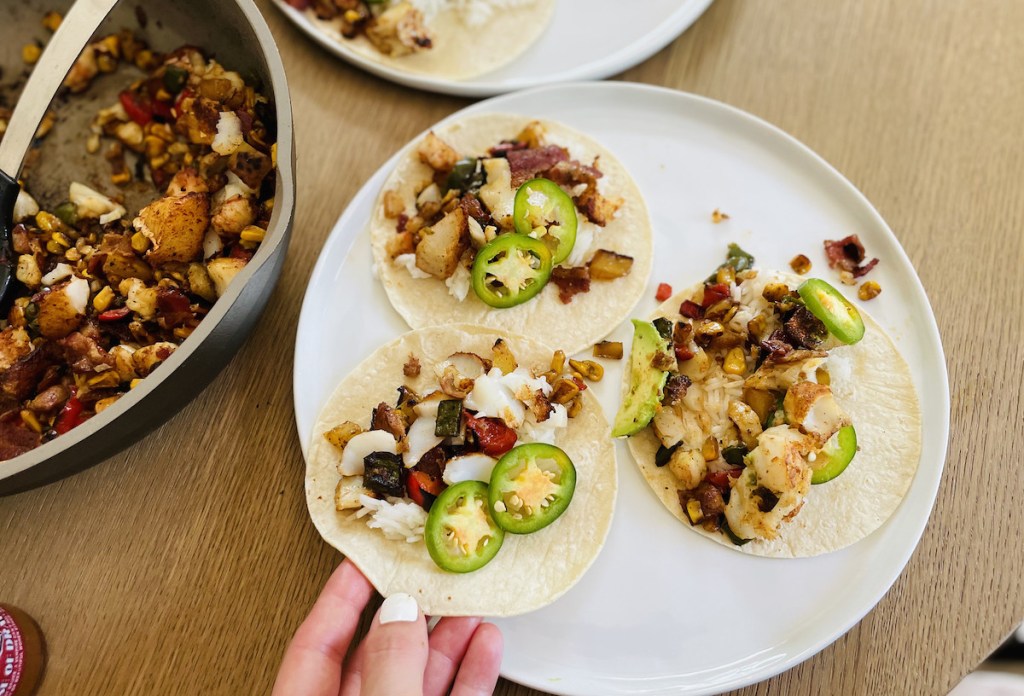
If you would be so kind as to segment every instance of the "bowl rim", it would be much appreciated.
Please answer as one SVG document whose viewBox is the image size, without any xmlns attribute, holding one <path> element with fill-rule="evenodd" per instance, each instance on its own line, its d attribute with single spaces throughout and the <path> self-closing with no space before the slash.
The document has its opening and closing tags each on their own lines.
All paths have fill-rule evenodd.
<svg viewBox="0 0 1024 696">
<path fill-rule="evenodd" d="M 250 279 L 279 252 L 279 247 L 287 244 L 294 215 L 295 196 L 293 116 L 288 85 L 283 63 L 270 29 L 252 0 L 232 0 L 245 16 L 256 38 L 267 67 L 274 98 L 277 121 L 277 175 L 273 210 L 268 227 L 269 234 L 249 263 L 238 273 L 225 294 L 218 299 L 199 325 L 157 369 L 109 407 L 70 431 L 19 456 L 0 462 L 0 481 L 39 465 L 88 439 L 129 412 L 174 375 L 180 366 L 188 360 L 219 325 L 248 286 Z M 169 412 L 163 423 L 175 414 Z"/>
</svg>

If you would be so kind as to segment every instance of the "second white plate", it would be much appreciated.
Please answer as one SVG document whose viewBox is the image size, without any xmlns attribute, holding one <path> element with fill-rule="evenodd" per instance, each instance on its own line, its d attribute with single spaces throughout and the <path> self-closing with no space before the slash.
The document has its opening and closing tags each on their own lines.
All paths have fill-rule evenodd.
<svg viewBox="0 0 1024 696">
<path fill-rule="evenodd" d="M 282 0 L 274 0 L 275 4 L 303 31 L 331 53 L 378 76 L 406 86 L 464 97 L 489 96 L 557 82 L 603 79 L 623 71 L 649 58 L 677 37 L 703 13 L 713 0 L 646 0 L 624 4 L 619 0 L 558 0 L 553 18 L 543 34 L 524 54 L 498 70 L 466 80 L 454 80 L 397 70 L 374 61 L 352 50 L 344 40 L 337 40 L 322 29 L 305 14 L 291 7 Z M 472 47 L 467 47 L 467 60 L 471 60 Z"/>
<path fill-rule="evenodd" d="M 783 268 L 799 252 L 811 257 L 815 275 L 834 280 L 822 253 L 822 240 L 858 232 L 869 253 L 882 261 L 872 273 L 884 292 L 867 306 L 907 358 L 923 409 L 923 452 L 916 478 L 896 514 L 876 533 L 844 550 L 811 559 L 764 559 L 736 553 L 687 530 L 654 497 L 623 444 L 619 443 L 619 498 L 610 537 L 599 558 L 579 584 L 547 609 L 500 622 L 507 644 L 502 674 L 520 683 L 559 694 L 716 693 L 762 680 L 797 664 L 834 641 L 873 608 L 900 574 L 920 538 L 933 504 L 944 464 L 949 422 L 949 389 L 937 326 L 923 288 L 898 241 L 868 201 L 835 170 L 799 142 L 757 118 L 717 102 L 679 92 L 623 83 L 589 83 L 545 88 L 489 100 L 459 112 L 511 112 L 558 120 L 589 134 L 614 152 L 636 179 L 647 200 L 655 229 L 655 266 L 646 296 L 632 316 L 647 316 L 653 309 L 656 284 L 666 282 L 679 289 L 700 280 L 723 260 L 728 241 L 739 242 L 764 268 Z M 305 448 L 317 413 L 333 386 L 372 349 L 407 330 L 374 277 L 366 228 L 373 204 L 394 157 L 357 194 L 327 241 L 307 289 L 296 341 L 294 387 L 297 428 Z M 618 407 L 621 365 L 613 365 L 595 389 L 610 419 Z M 613 340 L 631 341 L 626 321 L 612 335 Z M 714 225 L 710 214 L 718 207 L 731 219 Z"/>
</svg>

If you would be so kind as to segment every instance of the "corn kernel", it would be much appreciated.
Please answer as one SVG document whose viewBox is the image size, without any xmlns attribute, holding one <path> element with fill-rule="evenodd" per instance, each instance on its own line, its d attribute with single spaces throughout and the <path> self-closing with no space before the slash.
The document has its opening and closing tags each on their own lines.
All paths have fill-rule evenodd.
<svg viewBox="0 0 1024 696">
<path fill-rule="evenodd" d="M 149 163 L 151 170 L 158 170 L 162 168 L 169 160 L 169 155 L 165 154 L 162 154 L 151 159 Z"/>
<path fill-rule="evenodd" d="M 350 23 L 358 22 L 361 18 L 360 14 L 357 10 L 349 10 L 345 11 L 344 16 L 344 20 Z"/>
<path fill-rule="evenodd" d="M 149 64 L 153 62 L 154 55 L 151 50 L 143 49 L 136 54 L 135 61 L 136 66 L 142 69 L 146 69 Z"/>
<path fill-rule="evenodd" d="M 64 223 L 54 215 L 45 211 L 40 211 L 36 216 L 35 221 L 39 229 L 45 232 L 51 232 L 60 231 L 65 228 Z"/>
<path fill-rule="evenodd" d="M 96 294 L 93 300 L 93 306 L 98 312 L 102 312 L 108 309 L 114 298 L 114 291 L 108 286 L 106 286 Z"/>
<path fill-rule="evenodd" d="M 727 354 L 723 365 L 723 369 L 726 373 L 736 375 L 741 375 L 745 373 L 746 369 L 746 363 L 744 354 L 742 348 L 738 347 L 734 347 Z"/>
<path fill-rule="evenodd" d="M 88 385 L 89 386 L 95 388 L 116 387 L 120 381 L 118 374 L 115 370 L 108 370 L 86 380 Z"/>
<path fill-rule="evenodd" d="M 271 145 L 271 156 L 272 164 L 275 168 L 277 165 L 277 144 L 276 142 Z"/>
<path fill-rule="evenodd" d="M 98 48 L 101 50 L 106 52 L 115 57 L 120 57 L 120 37 L 116 34 L 112 34 L 105 37 L 98 42 Z"/>
<path fill-rule="evenodd" d="M 189 337 L 194 330 L 193 328 L 189 327 L 176 327 L 172 332 L 175 337 L 183 340 Z"/>
<path fill-rule="evenodd" d="M 31 65 L 36 63 L 40 58 L 42 51 L 39 45 L 31 43 L 23 46 L 22 51 L 22 58 L 25 63 Z"/>
<path fill-rule="evenodd" d="M 687 502 L 686 511 L 691 523 L 692 524 L 696 524 L 704 518 L 700 502 L 696 499 L 691 499 Z"/>
<path fill-rule="evenodd" d="M 131 238 L 131 245 L 134 250 L 139 253 L 145 252 L 150 246 L 150 240 L 141 232 L 135 232 Z"/>
<path fill-rule="evenodd" d="M 96 402 L 94 406 L 94 409 L 97 414 L 100 413 L 107 408 L 113 405 L 120 397 L 119 393 L 118 395 L 107 397 Z"/>
<path fill-rule="evenodd" d="M 581 395 L 578 395 L 567 408 L 567 417 L 574 418 L 582 411 L 583 405 L 583 400 Z"/>
<path fill-rule="evenodd" d="M 54 231 L 51 236 L 51 240 L 56 242 L 57 244 L 66 249 L 71 247 L 71 243 L 63 233 L 59 231 Z"/>
<path fill-rule="evenodd" d="M 26 409 L 20 411 L 20 415 L 24 424 L 37 433 L 42 433 L 42 426 L 35 414 L 31 411 Z"/>
<path fill-rule="evenodd" d="M 55 11 L 49 11 L 44 16 L 42 20 L 42 25 L 49 31 L 54 32 L 58 29 L 62 21 L 62 17 L 61 14 Z"/>
<path fill-rule="evenodd" d="M 100 135 L 93 133 L 87 140 L 86 149 L 89 154 L 94 154 L 98 152 L 100 148 Z"/>
<path fill-rule="evenodd" d="M 802 275 L 810 271 L 812 266 L 810 259 L 806 255 L 800 254 L 790 260 L 790 266 L 795 273 Z"/>
<path fill-rule="evenodd" d="M 716 438 L 712 436 L 708 436 L 702 446 L 701 453 L 705 461 L 712 461 L 718 458 L 719 454 L 719 444 Z"/>
<path fill-rule="evenodd" d="M 167 143 L 161 138 L 155 135 L 147 135 L 144 139 L 144 149 L 148 158 L 153 158 L 164 153 L 167 148 Z"/>
<path fill-rule="evenodd" d="M 551 363 L 551 370 L 560 375 L 564 368 L 566 356 L 563 350 L 557 350 L 553 355 Z"/>
<path fill-rule="evenodd" d="M 573 370 L 580 374 L 589 381 L 599 381 L 603 378 L 604 370 L 603 366 L 596 362 L 587 360 L 579 361 L 570 359 L 569 363 Z"/>
<path fill-rule="evenodd" d="M 730 218 L 730 216 L 716 208 L 712 213 L 712 221 L 714 224 L 718 224 L 721 222 Z"/>
<path fill-rule="evenodd" d="M 880 285 L 876 281 L 870 280 L 863 283 L 858 290 L 858 297 L 863 301 L 868 301 L 878 296 L 881 291 Z"/>
<path fill-rule="evenodd" d="M 729 284 L 735 281 L 735 271 L 730 265 L 723 265 L 716 273 L 716 283 Z"/>
<path fill-rule="evenodd" d="M 132 389 L 136 388 L 142 380 L 141 378 L 135 378 L 130 381 L 129 388 Z"/>
<path fill-rule="evenodd" d="M 265 230 L 259 227 L 251 225 L 242 230 L 240 234 L 241 240 L 249 242 L 259 243 L 263 241 L 265 236 Z"/>
<path fill-rule="evenodd" d="M 843 284 L 848 285 L 856 285 L 856 278 L 851 271 L 845 270 L 841 270 L 839 276 L 840 274 L 840 280 Z"/>
<path fill-rule="evenodd" d="M 96 63 L 100 72 L 105 73 L 111 73 L 117 68 L 117 59 L 113 56 L 106 54 L 100 54 L 96 56 Z"/>
<path fill-rule="evenodd" d="M 118 172 L 111 175 L 111 181 L 116 185 L 120 185 L 129 183 L 131 181 L 132 177 L 131 173 L 126 170 L 124 171 Z"/>
<path fill-rule="evenodd" d="M 272 212 L 274 208 L 274 198 L 271 198 L 263 203 L 264 210 L 268 212 Z M 407 229 L 409 229 L 408 226 L 407 224 Z"/>
<path fill-rule="evenodd" d="M 52 239 L 46 243 L 46 249 L 49 253 L 54 254 L 63 254 L 64 248 L 58 243 Z"/>
</svg>

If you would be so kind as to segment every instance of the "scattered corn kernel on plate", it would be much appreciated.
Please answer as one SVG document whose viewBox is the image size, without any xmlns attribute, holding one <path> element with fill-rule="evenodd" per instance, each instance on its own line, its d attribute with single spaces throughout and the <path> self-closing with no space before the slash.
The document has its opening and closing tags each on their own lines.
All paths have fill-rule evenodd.
<svg viewBox="0 0 1024 696">
<path fill-rule="evenodd" d="M 301 0 L 273 0 L 283 13 L 314 41 L 344 60 L 378 76 L 409 87 L 466 97 L 490 96 L 551 83 L 606 78 L 643 62 L 671 42 L 699 18 L 712 0 L 648 0 L 626 6 L 615 0 L 555 0 L 554 12 L 546 29 L 522 54 L 502 67 L 467 79 L 456 79 L 399 68 L 401 59 L 385 64 L 356 49 L 333 28 L 333 22 L 320 22 L 310 10 L 302 11 L 295 8 L 305 3 Z M 473 47 L 467 45 L 465 60 L 470 63 L 476 60 Z M 438 3 L 419 0 L 414 5 L 429 7 Z M 511 6 L 524 4 L 511 2 Z"/>
<path fill-rule="evenodd" d="M 942 474 L 949 428 L 949 390 L 939 333 L 924 290 L 896 237 L 862 194 L 811 150 L 769 124 L 729 106 L 689 94 L 627 83 L 583 83 L 538 89 L 481 102 L 452 117 L 481 112 L 521 113 L 562 122 L 591 136 L 615 153 L 635 178 L 648 203 L 655 231 L 655 264 L 647 292 L 631 316 L 650 316 L 660 282 L 689 287 L 722 261 L 729 241 L 742 245 L 764 268 L 784 268 L 798 253 L 808 256 L 815 274 L 839 283 L 825 261 L 822 239 L 856 233 L 880 265 L 870 274 L 883 291 L 866 305 L 906 357 L 921 404 L 924 447 L 911 489 L 892 518 L 868 538 L 839 551 L 803 560 L 760 558 L 736 553 L 688 531 L 659 503 L 619 442 L 619 499 L 608 543 L 586 576 L 567 594 L 543 610 L 500 622 L 506 644 L 503 675 L 522 684 L 556 694 L 716 693 L 757 682 L 796 665 L 833 642 L 872 609 L 897 579 L 917 544 L 929 516 Z M 373 349 L 407 330 L 374 275 L 366 227 L 381 186 L 396 162 L 393 157 L 358 193 L 328 239 L 308 287 L 297 335 L 294 386 L 297 428 L 305 448 L 316 416 L 335 383 Z M 610 418 L 618 410 L 623 361 L 605 360 L 606 377 L 593 388 Z M 627 320 L 608 337 L 628 344 L 633 333 Z M 558 344 L 557 328 L 549 343 Z"/>
</svg>

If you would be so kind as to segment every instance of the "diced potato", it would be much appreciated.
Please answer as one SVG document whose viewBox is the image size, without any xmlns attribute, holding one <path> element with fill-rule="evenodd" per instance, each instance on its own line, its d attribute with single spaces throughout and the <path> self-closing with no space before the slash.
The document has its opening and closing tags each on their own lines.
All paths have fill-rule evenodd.
<svg viewBox="0 0 1024 696">
<path fill-rule="evenodd" d="M 608 250 L 599 249 L 588 264 L 592 280 L 610 280 L 622 277 L 629 273 L 633 264 L 634 258 Z"/>
<path fill-rule="evenodd" d="M 157 309 L 157 287 L 147 287 L 145 283 L 138 279 L 133 278 L 122 281 L 119 286 L 119 291 L 126 299 L 126 306 L 145 320 L 149 320 L 154 317 Z"/>
<path fill-rule="evenodd" d="M 492 349 L 492 363 L 494 367 L 498 367 L 503 374 L 509 374 L 517 368 L 518 364 L 513 353 L 504 339 L 498 338 Z"/>
<path fill-rule="evenodd" d="M 9 327 L 0 332 L 0 371 L 6 370 L 21 358 L 31 353 L 33 348 L 28 333 L 22 328 Z"/>
<path fill-rule="evenodd" d="M 459 154 L 449 145 L 431 131 L 420 143 L 417 148 L 417 153 L 421 161 L 436 171 L 446 172 L 451 170 L 459 160 Z"/>
<path fill-rule="evenodd" d="M 143 377 L 147 375 L 174 352 L 176 345 L 169 342 L 158 342 L 153 344 L 140 348 L 132 354 L 133 361 L 138 374 Z"/>
<path fill-rule="evenodd" d="M 339 481 L 335 493 L 335 506 L 337 511 L 341 511 L 361 508 L 362 504 L 359 499 L 361 495 L 369 494 L 363 484 L 363 476 L 343 476 Z"/>
<path fill-rule="evenodd" d="M 55 339 L 63 338 L 76 329 L 83 318 L 83 314 L 79 312 L 63 285 L 45 294 L 39 302 L 38 323 L 40 334 L 46 338 Z"/>
<path fill-rule="evenodd" d="M 396 57 L 410 54 L 432 45 L 432 39 L 424 23 L 423 15 L 408 2 L 400 2 L 377 16 L 375 21 L 366 26 L 366 35 L 369 41 L 385 55 Z"/>
<path fill-rule="evenodd" d="M 212 280 L 205 266 L 197 261 L 189 265 L 187 277 L 191 291 L 209 302 L 214 302 L 217 298 L 217 293 Z"/>
<path fill-rule="evenodd" d="M 19 257 L 16 272 L 16 278 L 30 289 L 34 289 L 40 286 L 42 278 L 42 274 L 34 254 L 24 254 Z"/>
<path fill-rule="evenodd" d="M 416 247 L 416 266 L 423 271 L 441 279 L 446 279 L 453 274 L 463 253 L 469 246 L 468 226 L 465 214 L 461 207 L 456 207 L 437 223 L 431 227 L 422 229 L 420 240 Z"/>
<path fill-rule="evenodd" d="M 209 222 L 209 198 L 203 193 L 189 193 L 183 196 L 161 198 L 142 209 L 133 223 L 136 230 L 142 233 L 151 240 L 153 246 L 145 256 L 153 264 L 158 265 L 173 261 L 190 261 L 199 257 L 202 250 L 204 236 Z"/>
<path fill-rule="evenodd" d="M 511 229 L 513 225 L 514 196 L 515 192 L 511 185 L 511 172 L 509 163 L 506 158 L 489 158 L 482 161 L 487 178 L 486 184 L 479 189 L 478 196 L 500 227 L 504 229 Z"/>
<path fill-rule="evenodd" d="M 257 214 L 256 203 L 252 198 L 245 196 L 235 196 L 225 201 L 213 215 L 210 221 L 211 226 L 219 233 L 226 235 L 237 235 L 254 222 Z"/>
<path fill-rule="evenodd" d="M 229 257 L 210 260 L 205 267 L 214 284 L 217 297 L 223 296 L 226 292 L 233 278 L 245 267 L 246 263 L 244 259 Z"/>
<path fill-rule="evenodd" d="M 344 450 L 344 448 L 351 439 L 365 430 L 357 424 L 351 421 L 346 421 L 341 424 L 325 432 L 324 437 L 328 442 L 340 450 Z"/>
</svg>

